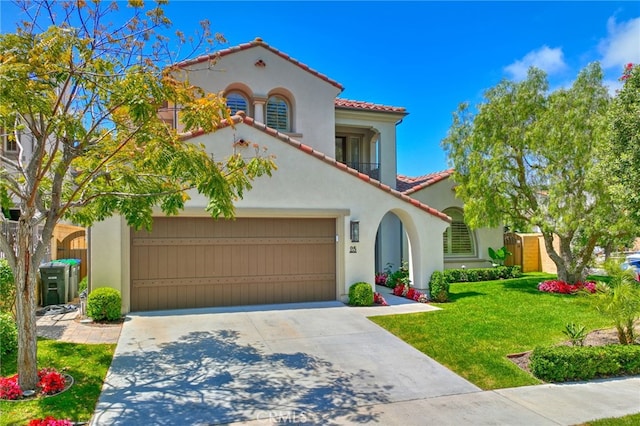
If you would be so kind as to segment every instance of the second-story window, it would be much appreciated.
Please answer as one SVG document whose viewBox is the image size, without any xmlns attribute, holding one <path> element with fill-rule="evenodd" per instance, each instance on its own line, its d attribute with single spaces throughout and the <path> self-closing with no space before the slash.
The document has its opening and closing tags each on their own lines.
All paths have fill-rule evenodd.
<svg viewBox="0 0 640 426">
<path fill-rule="evenodd" d="M 18 145 L 15 136 L 12 132 L 8 131 L 3 128 L 0 128 L 0 133 L 2 141 L 4 152 L 11 153 L 18 151 Z"/>
<path fill-rule="evenodd" d="M 231 92 L 226 95 L 226 104 L 230 111 L 231 115 L 235 115 L 239 111 L 243 111 L 248 114 L 249 113 L 248 108 L 248 102 L 246 97 L 242 93 L 238 92 Z"/>
<path fill-rule="evenodd" d="M 290 108 L 286 99 L 281 96 L 276 95 L 268 98 L 266 105 L 266 125 L 277 130 L 285 132 L 291 132 L 290 121 Z"/>
</svg>

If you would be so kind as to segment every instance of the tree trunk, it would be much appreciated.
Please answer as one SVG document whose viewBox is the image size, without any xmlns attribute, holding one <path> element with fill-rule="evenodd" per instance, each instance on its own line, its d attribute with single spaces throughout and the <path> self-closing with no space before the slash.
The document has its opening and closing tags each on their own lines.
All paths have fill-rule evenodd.
<svg viewBox="0 0 640 426">
<path fill-rule="evenodd" d="M 582 251 L 578 253 L 573 253 L 571 247 L 571 239 L 548 233 L 543 232 L 543 236 L 545 243 L 545 247 L 549 256 L 556 266 L 557 270 L 558 279 L 566 282 L 570 284 L 574 284 L 578 282 L 583 282 L 586 278 L 587 274 L 587 270 L 583 261 L 584 256 Z M 558 253 L 553 245 L 554 238 L 559 238 L 560 253 Z M 583 250 L 589 250 L 589 247 Z"/>
<path fill-rule="evenodd" d="M 32 259 L 33 235 L 33 226 L 26 220 L 20 219 L 17 238 L 16 268 L 15 281 L 17 295 L 16 299 L 18 336 L 18 357 L 17 361 L 20 387 L 24 390 L 35 390 L 38 381 L 37 372 L 37 334 L 35 313 L 37 304 L 36 297 L 37 276 L 34 264 L 37 259 Z"/>
</svg>

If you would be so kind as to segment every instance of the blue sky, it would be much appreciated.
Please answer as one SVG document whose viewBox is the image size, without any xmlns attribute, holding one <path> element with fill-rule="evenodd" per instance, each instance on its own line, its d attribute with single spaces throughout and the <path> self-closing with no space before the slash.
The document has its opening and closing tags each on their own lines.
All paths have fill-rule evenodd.
<svg viewBox="0 0 640 426">
<path fill-rule="evenodd" d="M 409 114 L 398 127 L 398 173 L 413 176 L 438 171 L 448 167 L 440 142 L 445 137 L 458 104 L 465 101 L 475 104 L 481 101 L 483 92 L 504 78 L 522 80 L 530 64 L 546 70 L 552 88 L 567 87 L 585 65 L 600 60 L 613 94 L 623 65 L 629 62 L 640 63 L 640 2 L 434 2 L 380 2 L 376 1 L 326 2 L 288 1 L 284 2 L 208 1 L 172 1 L 166 11 L 176 28 L 188 33 L 203 19 L 210 19 L 212 30 L 222 33 L 231 46 L 261 37 L 265 42 L 341 83 L 346 88 L 339 97 L 405 107 Z M 16 16 L 11 4 L 3 0 L 0 4 L 2 32 L 13 31 Z"/>
</svg>

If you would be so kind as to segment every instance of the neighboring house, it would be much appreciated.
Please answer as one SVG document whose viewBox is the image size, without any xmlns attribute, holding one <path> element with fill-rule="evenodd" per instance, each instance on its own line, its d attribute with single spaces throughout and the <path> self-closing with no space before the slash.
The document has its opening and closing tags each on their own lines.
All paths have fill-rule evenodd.
<svg viewBox="0 0 640 426">
<path fill-rule="evenodd" d="M 157 213 L 151 233 L 132 231 L 120 216 L 93 225 L 90 236 L 90 287 L 111 286 L 122 291 L 124 311 L 347 299 L 349 285 L 359 281 L 374 282 L 374 274 L 389 263 L 399 268 L 401 260 L 408 260 L 413 285 L 424 290 L 433 271 L 444 269 L 442 235 L 451 219 L 430 205 L 396 190 L 396 126 L 407 113 L 404 109 L 338 98 L 342 85 L 272 47 L 259 39 L 180 64 L 188 72 L 190 82 L 210 92 L 223 93 L 233 114 L 233 125 L 222 126 L 213 133 L 194 132 L 184 135 L 185 142 L 202 144 L 215 158 L 224 158 L 237 151 L 251 157 L 254 144 L 267 149 L 278 166 L 272 177 L 261 177 L 236 205 L 236 220 L 212 220 L 204 210 L 208 201 L 194 193 L 184 212 L 173 218 Z M 166 121 L 181 129 L 179 108 L 168 105 L 159 113 Z M 410 244 L 402 245 L 401 229 L 405 231 Z"/>
<path fill-rule="evenodd" d="M 453 169 L 416 177 L 410 177 L 399 175 L 397 179 L 397 189 L 401 192 L 446 214 L 453 220 L 442 236 L 443 241 L 444 269 L 465 267 L 472 268 L 491 266 L 491 260 L 488 254 L 488 248 L 498 249 L 504 245 L 503 233 L 503 227 L 472 229 L 464 221 L 463 202 L 455 196 L 455 183 L 452 178 Z"/>
</svg>

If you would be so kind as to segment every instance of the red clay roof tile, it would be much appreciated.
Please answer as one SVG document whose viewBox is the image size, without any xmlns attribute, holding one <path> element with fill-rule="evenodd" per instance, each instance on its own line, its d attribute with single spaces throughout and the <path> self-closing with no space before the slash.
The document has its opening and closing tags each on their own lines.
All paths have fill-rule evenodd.
<svg viewBox="0 0 640 426">
<path fill-rule="evenodd" d="M 348 173 L 396 197 L 403 201 L 413 205 L 422 210 L 438 218 L 450 223 L 451 219 L 449 216 L 413 198 L 374 179 L 331 158 L 307 145 L 303 144 L 283 133 L 276 131 L 273 133 L 274 129 L 269 128 L 265 124 L 257 122 L 252 118 L 245 115 L 243 111 L 239 114 L 231 117 L 231 121 L 235 124 L 242 122 L 247 125 L 255 128 L 286 143 L 335 167 L 340 170 Z M 195 131 L 182 134 L 182 140 L 187 140 L 205 133 L 202 131 Z M 219 127 L 221 128 L 230 126 L 226 122 Z"/>
<path fill-rule="evenodd" d="M 390 106 L 361 101 L 351 100 L 339 98 L 335 98 L 335 105 L 337 108 L 352 109 L 374 111 L 385 112 L 406 113 L 406 109 L 404 107 L 400 107 Z"/>
<path fill-rule="evenodd" d="M 396 189 L 402 193 L 408 195 L 434 184 L 447 178 L 453 175 L 454 169 L 449 169 L 417 177 L 410 177 L 402 175 L 397 175 L 396 185 Z"/>
</svg>

